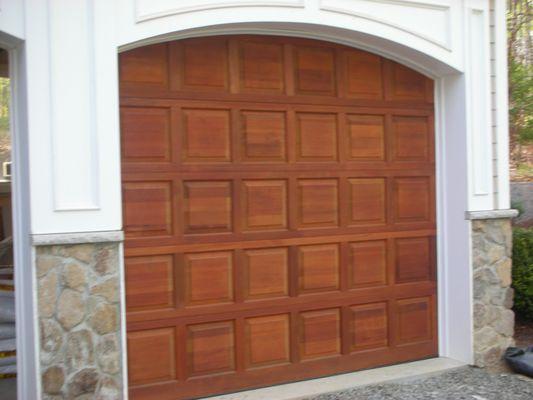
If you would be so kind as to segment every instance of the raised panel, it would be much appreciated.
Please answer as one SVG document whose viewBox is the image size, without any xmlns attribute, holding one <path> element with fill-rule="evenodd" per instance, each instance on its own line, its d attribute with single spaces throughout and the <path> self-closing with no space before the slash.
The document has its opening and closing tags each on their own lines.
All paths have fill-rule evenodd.
<svg viewBox="0 0 533 400">
<path fill-rule="evenodd" d="M 282 92 L 284 89 L 284 68 L 283 45 L 274 43 L 255 42 L 251 41 L 246 41 L 241 44 L 240 53 L 241 91 L 248 92 Z"/>
<path fill-rule="evenodd" d="M 297 131 L 297 160 L 302 161 L 314 162 L 321 161 L 333 161 L 337 160 L 337 122 L 335 114 L 312 113 L 297 113 L 298 126 Z"/>
<path fill-rule="evenodd" d="M 348 138 L 347 155 L 348 159 L 356 161 L 383 161 L 385 158 L 385 140 L 384 117 L 373 115 L 354 115 L 347 115 L 347 128 Z"/>
<path fill-rule="evenodd" d="M 124 52 L 120 54 L 120 75 L 120 82 L 123 87 L 136 86 L 148 88 L 153 87 L 153 88 L 166 89 L 168 85 L 168 64 L 167 45 L 163 43 L 146 46 Z"/>
<path fill-rule="evenodd" d="M 233 256 L 232 252 L 209 252 L 207 253 L 201 253 L 187 254 L 184 256 L 185 278 L 185 303 L 189 306 L 231 302 L 233 299 Z"/>
<path fill-rule="evenodd" d="M 174 260 L 172 255 L 153 255 L 155 256 L 125 257 L 126 306 L 128 311 L 144 309 L 165 308 L 174 307 Z"/>
<path fill-rule="evenodd" d="M 232 184 L 228 181 L 189 181 L 184 183 L 184 196 L 185 216 L 184 221 L 186 233 L 213 233 L 230 231 L 232 227 L 232 199 L 231 194 Z"/>
<path fill-rule="evenodd" d="M 394 200 L 395 222 L 419 222 L 430 221 L 431 217 L 431 204 L 430 181 L 428 177 L 406 177 L 402 178 L 396 178 L 394 182 Z"/>
<path fill-rule="evenodd" d="M 199 109 L 187 109 L 183 111 L 183 148 L 182 153 L 184 161 L 207 162 L 226 162 L 231 160 L 230 118 L 230 114 L 228 110 Z"/>
<path fill-rule="evenodd" d="M 387 282 L 387 244 L 385 240 L 377 240 L 375 241 L 370 241 L 350 243 L 350 272 L 349 287 L 354 288 L 374 286 L 385 285 Z"/>
<path fill-rule="evenodd" d="M 267 249 L 261 249 L 245 250 L 244 275 L 244 296 L 246 300 L 260 299 L 274 297 L 283 297 L 288 295 L 288 276 L 289 272 L 288 259 L 288 248 L 269 248 Z"/>
<path fill-rule="evenodd" d="M 390 68 L 389 75 L 390 85 L 389 98 L 392 100 L 406 100 L 425 101 L 426 97 L 426 83 L 428 79 L 423 75 L 398 63 L 390 62 Z"/>
<path fill-rule="evenodd" d="M 123 198 L 124 228 L 126 235 L 130 237 L 151 236 L 166 236 L 172 234 L 171 182 L 128 182 L 123 184 Z"/>
<path fill-rule="evenodd" d="M 334 290 L 339 289 L 339 248 L 338 244 L 325 244 L 323 245 L 316 245 L 300 246 L 298 249 L 298 268 L 299 292 L 302 294 Z"/>
<path fill-rule="evenodd" d="M 396 323 L 396 340 L 398 344 L 405 344 L 430 340 L 432 337 L 432 312 L 431 299 L 427 297 L 414 298 L 398 300 L 396 306 L 397 310 Z"/>
<path fill-rule="evenodd" d="M 350 225 L 384 224 L 386 220 L 386 178 L 355 178 L 348 180 L 350 188 Z"/>
<path fill-rule="evenodd" d="M 333 48 L 321 47 L 296 46 L 294 51 L 295 67 L 295 82 L 297 94 L 324 95 L 331 95 L 335 94 L 335 54 Z"/>
<path fill-rule="evenodd" d="M 338 179 L 302 179 L 298 181 L 298 224 L 302 228 L 337 226 L 339 217 L 338 204 Z"/>
<path fill-rule="evenodd" d="M 235 367 L 235 350 L 234 323 L 231 321 L 223 321 L 225 322 L 209 323 L 187 326 L 187 371 L 189 376 L 211 375 L 217 373 L 233 371 Z"/>
<path fill-rule="evenodd" d="M 429 161 L 430 143 L 428 122 L 427 117 L 404 117 L 397 116 L 393 118 L 394 145 L 393 158 L 398 161 Z"/>
<path fill-rule="evenodd" d="M 163 328 L 132 332 L 127 333 L 128 359 L 128 377 L 130 385 L 136 385 L 175 380 L 176 376 L 175 349 L 175 333 L 174 328 Z"/>
<path fill-rule="evenodd" d="M 227 88 L 228 84 L 228 48 L 226 40 L 218 40 L 192 39 L 183 42 L 183 85 L 185 89 L 206 90 L 223 90 Z"/>
<path fill-rule="evenodd" d="M 166 108 L 144 107 L 121 107 L 121 140 L 122 160 L 126 162 L 168 162 L 170 159 L 170 125 L 169 110 Z"/>
<path fill-rule="evenodd" d="M 135 22 L 140 23 L 151 20 L 155 18 L 161 18 L 179 14 L 195 13 L 204 10 L 213 10 L 230 8 L 234 8 L 234 13 L 243 12 L 238 8 L 256 6 L 300 7 L 304 8 L 304 0 L 233 0 L 229 3 L 228 0 L 180 0 L 176 2 L 172 0 L 136 0 L 135 5 Z"/>
<path fill-rule="evenodd" d="M 287 225 L 287 185 L 285 180 L 254 180 L 252 181 L 243 181 L 243 224 L 245 230 L 259 230 L 286 229 Z"/>
<path fill-rule="evenodd" d="M 314 359 L 338 355 L 340 352 L 340 314 L 339 309 L 327 309 L 329 310 L 308 311 L 300 314 L 300 356 L 302 360 Z"/>
<path fill-rule="evenodd" d="M 242 143 L 243 148 L 242 153 L 243 160 L 250 161 L 262 162 L 269 161 L 286 161 L 286 119 L 285 112 L 263 111 L 243 111 L 241 115 L 243 140 Z"/>
<path fill-rule="evenodd" d="M 427 237 L 418 237 L 416 238 L 406 238 L 396 239 L 396 281 L 400 283 L 427 280 L 431 278 L 432 260 L 431 252 L 433 251 L 430 239 Z"/>
<path fill-rule="evenodd" d="M 245 344 L 246 364 L 247 368 L 251 368 L 277 364 L 288 363 L 290 358 L 289 316 L 286 314 L 278 315 L 250 318 L 245 319 Z"/>
<path fill-rule="evenodd" d="M 388 327 L 387 304 L 383 303 L 376 303 L 353 306 L 349 308 L 351 317 L 350 322 L 350 336 L 351 340 L 350 347 L 350 352 L 386 347 L 388 344 Z"/>
<path fill-rule="evenodd" d="M 352 49 L 344 52 L 344 64 L 346 79 L 346 96 L 350 98 L 361 99 L 373 99 L 377 100 L 382 99 L 383 95 L 382 70 L 382 64 L 381 57 L 367 52 Z"/>
</svg>

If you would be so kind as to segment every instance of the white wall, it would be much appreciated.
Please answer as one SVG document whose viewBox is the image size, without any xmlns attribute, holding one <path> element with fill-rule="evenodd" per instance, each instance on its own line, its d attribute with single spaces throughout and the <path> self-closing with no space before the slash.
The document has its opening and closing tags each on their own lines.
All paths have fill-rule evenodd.
<svg viewBox="0 0 533 400">
<path fill-rule="evenodd" d="M 238 32 L 283 34 L 313 37 L 340 42 L 376 52 L 404 63 L 434 77 L 465 71 L 467 101 L 467 128 L 469 195 L 465 210 L 488 210 L 496 207 L 497 193 L 502 193 L 500 176 L 506 176 L 506 164 L 498 163 L 495 181 L 489 164 L 493 158 L 491 131 L 490 74 L 490 36 L 488 0 L 416 0 L 76 0 L 24 0 L 0 0 L 0 29 L 15 33 L 26 40 L 30 152 L 30 183 L 32 230 L 33 234 L 121 230 L 120 166 L 118 108 L 117 51 L 155 41 L 197 35 Z M 505 141 L 505 120 L 498 127 L 498 141 Z M 504 201 L 498 201 L 500 207 L 509 207 Z"/>
</svg>

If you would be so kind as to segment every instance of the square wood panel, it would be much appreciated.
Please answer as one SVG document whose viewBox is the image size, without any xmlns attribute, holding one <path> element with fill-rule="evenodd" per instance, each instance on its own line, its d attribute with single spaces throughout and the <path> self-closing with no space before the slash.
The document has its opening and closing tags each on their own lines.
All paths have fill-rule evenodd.
<svg viewBox="0 0 533 400">
<path fill-rule="evenodd" d="M 388 346 L 388 326 L 387 303 L 378 303 L 359 305 L 350 307 L 350 335 L 351 339 L 350 348 L 351 352 L 384 347 Z"/>
<path fill-rule="evenodd" d="M 183 42 L 183 54 L 182 58 L 183 62 L 183 87 L 198 90 L 225 90 L 228 85 L 228 54 L 227 43 L 225 40 L 215 42 L 203 39 L 192 39 Z"/>
<path fill-rule="evenodd" d="M 386 221 L 386 178 L 353 178 L 355 179 L 347 179 L 350 187 L 350 225 L 365 225 L 384 224 Z"/>
<path fill-rule="evenodd" d="M 235 369 L 235 349 L 234 326 L 233 320 L 221 322 L 192 325 L 187 327 L 187 370 L 189 376 L 211 375 L 218 373 L 231 371 Z"/>
<path fill-rule="evenodd" d="M 286 116 L 285 112 L 269 111 L 244 111 L 241 113 L 242 133 L 243 137 L 242 146 L 242 156 L 243 160 L 260 162 L 269 161 L 286 161 Z"/>
<path fill-rule="evenodd" d="M 390 62 L 390 88 L 388 96 L 390 100 L 400 100 L 425 101 L 426 95 L 426 83 L 428 79 L 423 75 L 398 63 Z"/>
<path fill-rule="evenodd" d="M 135 86 L 139 87 L 163 89 L 167 88 L 168 84 L 168 64 L 167 43 L 162 43 L 143 47 L 121 53 L 119 56 L 120 60 L 119 66 L 121 87 L 127 87 Z"/>
<path fill-rule="evenodd" d="M 338 179 L 300 179 L 298 182 L 298 205 L 297 209 L 298 215 L 298 223 L 299 227 L 303 228 L 324 227 L 337 226 L 339 220 L 338 197 Z"/>
<path fill-rule="evenodd" d="M 288 252 L 288 248 L 269 248 L 265 249 L 260 249 L 244 250 L 244 296 L 246 300 L 261 299 L 275 297 L 283 297 L 288 295 L 288 283 L 289 277 Z"/>
<path fill-rule="evenodd" d="M 255 180 L 253 181 L 243 181 L 243 228 L 246 230 L 260 230 L 283 229 L 287 228 L 287 185 L 285 180 Z"/>
<path fill-rule="evenodd" d="M 185 109 L 183 112 L 183 133 L 182 137 L 183 143 L 182 156 L 184 161 L 195 162 L 227 162 L 231 160 L 230 118 L 229 110 L 197 109 Z"/>
<path fill-rule="evenodd" d="M 396 281 L 401 283 L 428 280 L 431 276 L 432 268 L 432 244 L 430 238 L 426 237 L 417 237 L 415 238 L 406 238 L 396 239 Z"/>
<path fill-rule="evenodd" d="M 339 244 L 325 244 L 323 245 L 311 245 L 298 247 L 299 292 L 303 294 L 308 293 L 313 293 L 332 290 L 337 290 L 339 287 Z"/>
<path fill-rule="evenodd" d="M 385 285 L 387 282 L 387 242 L 384 240 L 378 240 L 374 241 L 370 241 L 350 243 L 350 274 L 349 287 L 354 288 Z"/>
<path fill-rule="evenodd" d="M 396 339 L 398 344 L 405 344 L 430 340 L 432 337 L 432 312 L 431 299 L 428 297 L 423 297 L 419 298 L 414 298 L 398 300 L 396 305 L 397 309 L 396 326 Z"/>
<path fill-rule="evenodd" d="M 245 319 L 245 350 L 246 364 L 247 368 L 261 367 L 262 366 L 288 363 L 290 360 L 289 314 L 249 318 Z"/>
<path fill-rule="evenodd" d="M 335 94 L 335 55 L 333 50 L 329 48 L 300 46 L 295 46 L 294 50 L 295 68 L 295 84 L 297 93 L 301 94 L 324 95 L 331 95 Z"/>
<path fill-rule="evenodd" d="M 164 308 L 173 307 L 175 295 L 174 290 L 174 259 L 172 255 L 155 255 L 151 256 L 126 257 L 125 261 L 126 306 L 128 311 L 144 309 Z"/>
<path fill-rule="evenodd" d="M 343 53 L 345 73 L 347 81 L 346 90 L 346 97 L 358 99 L 374 99 L 378 100 L 383 98 L 382 67 L 381 57 L 367 52 L 352 49 Z"/>
<path fill-rule="evenodd" d="M 274 43 L 269 43 L 248 41 L 241 44 L 240 53 L 240 79 L 241 91 L 248 92 L 282 92 L 284 88 L 284 68 L 283 45 Z"/>
<path fill-rule="evenodd" d="M 427 117 L 397 116 L 393 118 L 394 144 L 394 151 L 393 155 L 395 160 L 400 161 L 429 161 L 430 145 L 429 129 Z"/>
<path fill-rule="evenodd" d="M 395 222 L 405 223 L 414 222 L 428 222 L 432 220 L 431 195 L 430 181 L 429 177 L 403 177 L 394 179 L 394 216 Z"/>
<path fill-rule="evenodd" d="M 355 161 L 385 161 L 385 139 L 384 116 L 362 115 L 351 114 L 347 116 L 347 120 L 348 145 L 346 149 L 348 159 Z"/>
<path fill-rule="evenodd" d="M 174 328 L 163 328 L 149 330 L 130 332 L 127 335 L 128 357 L 128 376 L 130 385 L 136 385 L 175 380 L 176 376 L 175 353 L 175 332 Z"/>
<path fill-rule="evenodd" d="M 185 209 L 184 228 L 186 233 L 212 233 L 230 231 L 232 227 L 232 183 L 228 181 L 189 181 L 184 183 L 184 205 Z"/>
<path fill-rule="evenodd" d="M 227 252 L 214 252 L 187 254 L 184 257 L 185 279 L 185 304 L 190 306 L 195 305 L 201 305 L 217 303 L 225 303 L 233 301 L 233 253 L 229 251 Z"/>
<path fill-rule="evenodd" d="M 328 161 L 333 161 L 337 160 L 337 118 L 335 114 L 312 113 L 297 113 L 297 120 L 298 125 L 297 136 L 297 160 L 309 162 Z"/>
<path fill-rule="evenodd" d="M 126 235 L 130 237 L 153 236 L 167 236 L 172 234 L 172 217 L 171 182 L 127 182 L 123 184 L 123 200 L 124 228 Z"/>
<path fill-rule="evenodd" d="M 170 138 L 170 113 L 168 108 L 144 107 L 121 107 L 121 146 L 123 161 L 128 162 L 166 162 L 170 161 L 170 151 L 171 147 Z"/>
<path fill-rule="evenodd" d="M 322 310 L 305 312 L 300 314 L 300 356 L 302 360 L 321 358 L 336 355 L 340 353 L 340 314 L 339 309 Z"/>
</svg>

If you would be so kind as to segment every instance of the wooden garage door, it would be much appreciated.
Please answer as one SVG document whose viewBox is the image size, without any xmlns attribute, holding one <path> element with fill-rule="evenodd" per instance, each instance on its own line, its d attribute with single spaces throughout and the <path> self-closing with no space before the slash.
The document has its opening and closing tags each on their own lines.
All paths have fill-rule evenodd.
<svg viewBox="0 0 533 400">
<path fill-rule="evenodd" d="M 129 379 L 133 399 L 185 399 L 436 356 L 437 352 L 436 316 L 433 82 L 418 73 L 373 54 L 325 42 L 280 37 L 226 36 L 157 44 L 125 52 L 120 57 L 122 151 Z"/>
</svg>

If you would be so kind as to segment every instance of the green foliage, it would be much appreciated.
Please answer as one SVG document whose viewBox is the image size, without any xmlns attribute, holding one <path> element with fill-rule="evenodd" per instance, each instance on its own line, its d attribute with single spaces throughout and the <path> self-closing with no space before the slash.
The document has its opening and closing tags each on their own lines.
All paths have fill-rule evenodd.
<svg viewBox="0 0 533 400">
<path fill-rule="evenodd" d="M 524 319 L 533 321 L 533 228 L 513 228 L 513 267 L 512 274 L 514 291 L 515 289 L 514 309 L 518 317 Z"/>
<path fill-rule="evenodd" d="M 516 140 L 520 143 L 524 144 L 533 142 L 533 66 L 512 60 L 511 59 L 509 67 L 510 105 L 510 124 L 513 129 Z"/>
<path fill-rule="evenodd" d="M 0 78 L 0 132 L 9 130 L 9 106 L 10 100 L 9 79 L 7 78 Z"/>
<path fill-rule="evenodd" d="M 511 209 L 514 209 L 518 211 L 518 216 L 522 215 L 524 212 L 524 207 L 522 202 L 518 201 L 511 201 Z"/>
</svg>

